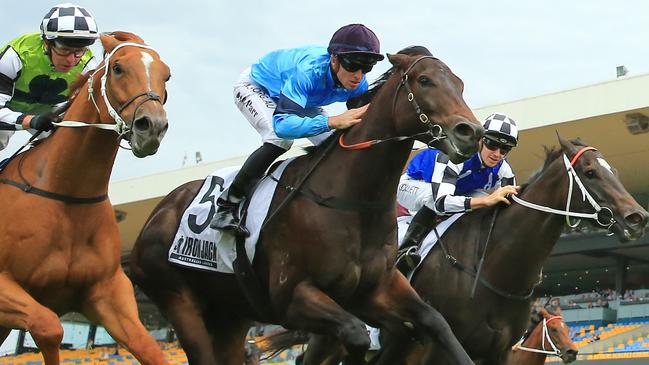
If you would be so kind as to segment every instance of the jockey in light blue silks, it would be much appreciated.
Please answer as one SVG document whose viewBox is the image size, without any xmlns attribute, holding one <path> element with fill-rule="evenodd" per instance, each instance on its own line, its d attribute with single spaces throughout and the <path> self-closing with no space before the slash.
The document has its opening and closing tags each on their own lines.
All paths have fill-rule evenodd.
<svg viewBox="0 0 649 365">
<path fill-rule="evenodd" d="M 327 137 L 332 130 L 345 129 L 359 122 L 368 106 L 349 110 L 337 116 L 328 116 L 321 107 L 336 102 L 344 102 L 367 91 L 368 83 L 365 76 L 377 62 L 383 59 L 378 38 L 370 29 L 361 24 L 350 24 L 337 30 L 331 39 L 328 47 L 314 46 L 277 50 L 269 53 L 243 72 L 234 87 L 235 104 L 262 137 L 263 145 L 249 156 L 230 187 L 223 192 L 217 201 L 218 210 L 210 226 L 217 229 L 235 230 L 247 235 L 246 227 L 241 227 L 238 206 L 274 160 L 290 148 L 294 139 L 309 137 L 313 142 L 317 143 Z"/>
<path fill-rule="evenodd" d="M 487 117 L 483 125 L 486 131 L 479 152 L 463 163 L 453 164 L 445 153 L 434 149 L 426 149 L 415 156 L 409 164 L 406 173 L 402 176 L 397 194 L 399 204 L 411 211 L 417 211 L 411 222 L 402 242 L 397 266 L 405 275 L 417 266 L 421 259 L 417 252 L 418 247 L 429 233 L 435 223 L 436 216 L 453 214 L 494 205 L 501 202 L 509 204 L 508 195 L 518 193 L 514 174 L 505 157 L 518 142 L 518 131 L 515 121 L 502 113 L 495 113 Z M 478 190 L 493 190 L 489 195 L 471 196 Z"/>
</svg>

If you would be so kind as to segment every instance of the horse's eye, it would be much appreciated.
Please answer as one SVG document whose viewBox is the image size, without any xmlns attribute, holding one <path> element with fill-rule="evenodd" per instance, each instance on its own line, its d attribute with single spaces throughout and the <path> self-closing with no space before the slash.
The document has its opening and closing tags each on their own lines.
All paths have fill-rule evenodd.
<svg viewBox="0 0 649 365">
<path fill-rule="evenodd" d="M 115 63 L 112 68 L 114 74 L 118 75 L 122 73 L 123 71 L 121 67 L 118 63 Z"/>
<path fill-rule="evenodd" d="M 167 76 L 165 80 L 165 82 L 168 82 L 170 80 L 171 76 L 171 74 Z"/>
<path fill-rule="evenodd" d="M 585 171 L 585 176 L 590 179 L 590 178 L 594 178 L 596 175 L 594 170 L 589 170 Z"/>
<path fill-rule="evenodd" d="M 419 84 L 420 84 L 423 86 L 433 86 L 433 83 L 431 79 L 424 75 L 420 75 L 417 80 Z"/>
</svg>

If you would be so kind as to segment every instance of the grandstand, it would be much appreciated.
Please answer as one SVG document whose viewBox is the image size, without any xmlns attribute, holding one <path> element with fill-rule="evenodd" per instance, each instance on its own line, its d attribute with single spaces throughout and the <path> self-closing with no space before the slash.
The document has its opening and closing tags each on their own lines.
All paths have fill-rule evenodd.
<svg viewBox="0 0 649 365">
<path fill-rule="evenodd" d="M 558 300 L 574 341 L 578 344 L 581 354 L 576 364 L 649 364 L 649 248 L 649 236 L 623 245 L 613 237 L 607 237 L 605 232 L 582 225 L 578 230 L 565 231 L 544 267 L 542 283 L 535 293 L 544 298 L 541 303 L 553 298 Z M 475 110 L 476 116 L 480 119 L 496 111 L 506 112 L 517 120 L 521 128 L 520 145 L 508 158 L 521 182 L 540 166 L 544 157 L 541 146 L 556 144 L 555 130 L 565 137 L 580 137 L 602 150 L 611 165 L 616 168 L 623 183 L 641 205 L 649 207 L 649 169 L 638 168 L 638 161 L 645 165 L 649 150 L 649 125 L 636 124 L 644 115 L 649 121 L 649 74 L 619 78 L 598 84 L 491 106 Z M 242 164 L 244 157 L 223 161 L 209 162 L 169 172 L 111 183 L 109 191 L 118 219 L 122 243 L 123 264 L 126 262 L 136 237 L 153 207 L 175 187 L 187 181 L 201 178 L 221 167 Z M 63 350 L 62 357 L 63 363 L 92 364 L 137 364 L 131 355 L 120 348 L 119 354 L 109 353 L 115 347 L 101 328 L 92 329 L 83 318 L 67 316 L 65 346 L 74 350 Z M 141 318 L 149 328 L 156 329 L 154 336 L 165 345 L 165 354 L 172 364 L 186 364 L 185 354 L 171 341 L 173 337 L 153 305 L 138 291 Z M 0 349 L 0 355 L 31 350 L 30 336 L 15 331 Z M 20 355 L 0 357 L 0 365 L 41 365 L 41 354 L 25 353 Z M 295 354 L 284 354 L 273 360 L 278 364 L 288 364 Z M 301 154 L 300 147 L 295 147 L 288 155 Z M 86 350 L 88 343 L 103 346 Z M 624 296 L 633 289 L 632 296 Z"/>
</svg>

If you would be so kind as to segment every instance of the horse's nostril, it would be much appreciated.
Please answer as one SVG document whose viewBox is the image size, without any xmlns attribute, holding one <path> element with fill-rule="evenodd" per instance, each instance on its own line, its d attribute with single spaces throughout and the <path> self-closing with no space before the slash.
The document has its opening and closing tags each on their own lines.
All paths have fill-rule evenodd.
<svg viewBox="0 0 649 365">
<path fill-rule="evenodd" d="M 473 139 L 473 138 L 477 139 L 481 137 L 483 132 L 481 130 L 482 128 L 478 125 L 470 123 L 464 122 L 459 122 L 453 129 L 456 136 L 459 137 L 469 139 Z"/>
<path fill-rule="evenodd" d="M 151 123 L 150 119 L 146 117 L 144 117 L 137 119 L 133 124 L 133 128 L 137 131 L 141 132 L 149 130 L 151 127 Z"/>
<path fill-rule="evenodd" d="M 647 215 L 636 212 L 635 212 L 625 216 L 625 220 L 628 224 L 633 226 L 637 225 L 641 226 L 645 226 L 647 223 L 648 218 Z"/>
</svg>

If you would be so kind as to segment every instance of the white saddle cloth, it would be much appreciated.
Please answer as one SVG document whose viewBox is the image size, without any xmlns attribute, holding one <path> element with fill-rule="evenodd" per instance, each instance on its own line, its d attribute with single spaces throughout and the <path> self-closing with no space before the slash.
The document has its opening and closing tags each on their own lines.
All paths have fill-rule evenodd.
<svg viewBox="0 0 649 365">
<path fill-rule="evenodd" d="M 232 263 L 236 257 L 235 238 L 232 232 L 213 229 L 208 226 L 216 210 L 215 202 L 221 191 L 230 186 L 240 167 L 229 167 L 216 171 L 207 177 L 197 195 L 183 214 L 172 245 L 169 250 L 168 257 L 169 262 L 182 266 L 203 270 L 234 274 Z M 246 240 L 245 245 L 248 258 L 252 261 L 262 225 L 268 213 L 270 203 L 277 185 L 276 181 L 267 176 L 262 180 L 252 196 L 247 212 L 247 218 L 245 224 L 251 234 Z M 271 174 L 278 181 L 286 167 L 293 159 L 289 159 L 281 163 Z"/>
</svg>

